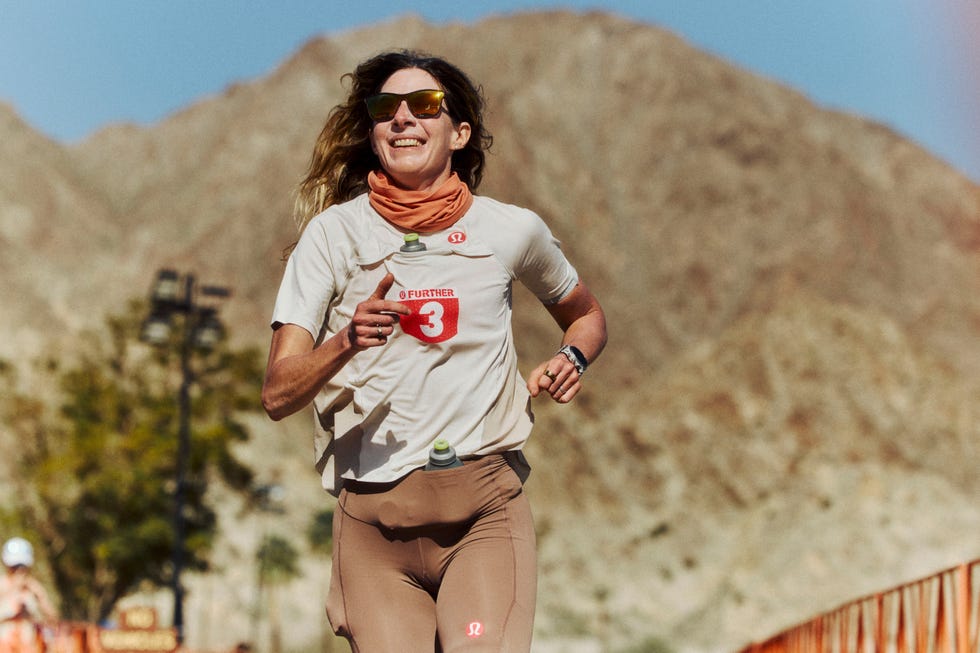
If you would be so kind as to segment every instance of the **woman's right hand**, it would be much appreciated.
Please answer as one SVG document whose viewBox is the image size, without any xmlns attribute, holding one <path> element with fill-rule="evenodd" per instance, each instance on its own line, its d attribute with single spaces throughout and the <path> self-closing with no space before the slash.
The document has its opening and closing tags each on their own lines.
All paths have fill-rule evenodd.
<svg viewBox="0 0 980 653">
<path fill-rule="evenodd" d="M 347 331 L 349 342 L 353 348 L 360 351 L 372 347 L 382 346 L 387 343 L 388 337 L 393 333 L 395 324 L 399 321 L 399 316 L 412 314 L 409 307 L 401 303 L 385 299 L 385 296 L 392 286 L 394 281 L 394 275 L 389 271 L 380 282 L 370 297 L 358 304 Z"/>
<path fill-rule="evenodd" d="M 283 419 L 308 405 L 327 381 L 340 371 L 360 350 L 385 345 L 400 315 L 409 315 L 412 311 L 404 304 L 383 299 L 393 284 L 394 276 L 389 272 L 380 282 L 374 292 L 357 306 L 347 330 L 339 331 L 316 347 L 313 335 L 304 328 L 294 324 L 281 324 L 273 333 L 267 369 L 262 391 L 262 405 L 273 420 Z"/>
</svg>

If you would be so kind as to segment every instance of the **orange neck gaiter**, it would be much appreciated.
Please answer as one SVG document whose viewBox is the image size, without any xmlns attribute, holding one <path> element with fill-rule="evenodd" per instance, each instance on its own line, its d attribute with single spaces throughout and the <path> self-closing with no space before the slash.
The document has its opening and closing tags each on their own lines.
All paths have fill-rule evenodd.
<svg viewBox="0 0 980 653">
<path fill-rule="evenodd" d="M 473 203 L 473 196 L 467 185 L 460 180 L 457 173 L 453 172 L 448 180 L 441 186 L 433 191 L 410 191 L 401 189 L 393 185 L 383 171 L 373 171 L 368 174 L 369 200 L 372 207 L 384 218 L 396 226 L 410 231 L 422 233 L 438 231 L 449 227 L 461 218 Z"/>
</svg>

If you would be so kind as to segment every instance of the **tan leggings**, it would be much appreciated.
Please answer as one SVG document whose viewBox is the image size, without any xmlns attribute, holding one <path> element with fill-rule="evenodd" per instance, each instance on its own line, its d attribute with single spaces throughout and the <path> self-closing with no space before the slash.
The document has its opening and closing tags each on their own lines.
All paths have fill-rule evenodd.
<svg viewBox="0 0 980 653">
<path fill-rule="evenodd" d="M 334 519 L 334 555 L 327 613 L 336 633 L 347 638 L 354 653 L 488 652 L 525 653 L 530 650 L 536 592 L 535 536 L 529 505 L 520 481 L 503 456 L 492 454 L 453 469 L 427 472 L 419 469 L 393 485 L 345 484 Z"/>
</svg>

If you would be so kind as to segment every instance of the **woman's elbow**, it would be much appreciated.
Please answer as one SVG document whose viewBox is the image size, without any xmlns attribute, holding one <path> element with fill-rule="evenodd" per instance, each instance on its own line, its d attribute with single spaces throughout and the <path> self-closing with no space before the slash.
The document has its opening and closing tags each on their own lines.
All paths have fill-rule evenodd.
<svg viewBox="0 0 980 653">
<path fill-rule="evenodd" d="M 261 403 L 267 415 L 274 421 L 279 421 L 291 414 L 291 412 L 279 396 L 274 393 L 267 387 L 263 387 L 261 395 Z"/>
</svg>

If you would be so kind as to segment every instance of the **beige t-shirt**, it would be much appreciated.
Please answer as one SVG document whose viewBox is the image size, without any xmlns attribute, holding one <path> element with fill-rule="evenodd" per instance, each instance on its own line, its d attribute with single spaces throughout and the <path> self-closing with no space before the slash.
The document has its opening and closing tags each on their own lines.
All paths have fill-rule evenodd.
<svg viewBox="0 0 980 653">
<path fill-rule="evenodd" d="M 471 209 L 449 229 L 420 236 L 427 249 L 417 253 L 399 252 L 404 235 L 370 208 L 366 194 L 325 211 L 310 222 L 288 261 L 272 318 L 273 327 L 290 322 L 308 330 L 318 343 L 347 327 L 358 303 L 369 297 L 388 270 L 396 279 L 386 298 L 407 304 L 414 313 L 402 319 L 386 345 L 360 352 L 319 393 L 314 402 L 316 413 L 314 439 L 316 464 L 326 490 L 339 493 L 341 477 L 370 482 L 391 482 L 424 465 L 434 439 L 447 438 L 461 457 L 519 450 L 529 436 L 533 420 L 528 392 L 518 370 L 511 326 L 512 282 L 517 278 L 544 303 L 555 303 L 572 291 L 578 276 L 544 222 L 531 211 L 477 196 Z"/>
</svg>

